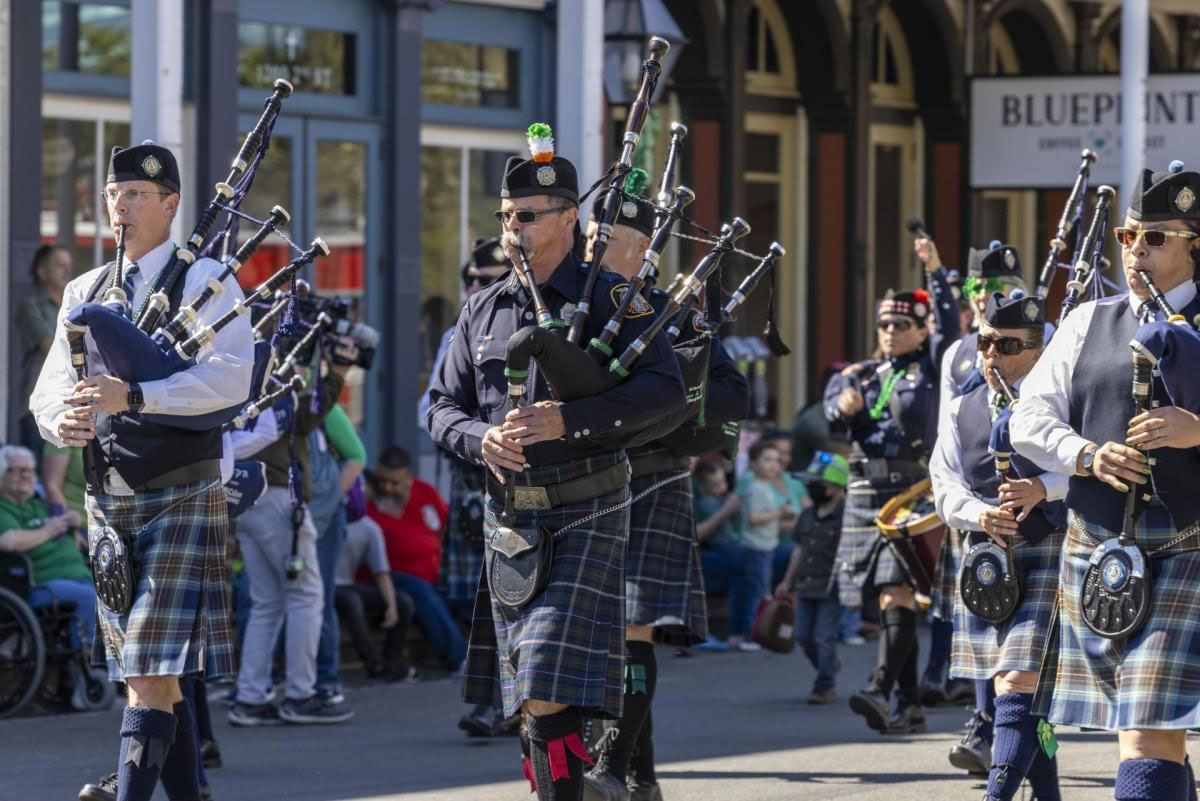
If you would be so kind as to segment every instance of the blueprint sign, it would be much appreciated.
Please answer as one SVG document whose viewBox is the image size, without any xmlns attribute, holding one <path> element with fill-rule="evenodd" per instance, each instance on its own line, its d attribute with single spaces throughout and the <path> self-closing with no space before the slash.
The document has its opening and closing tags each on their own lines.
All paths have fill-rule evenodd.
<svg viewBox="0 0 1200 801">
<path fill-rule="evenodd" d="M 1076 174 L 1081 150 L 1089 147 L 1099 157 L 1091 172 L 1091 184 L 1119 184 L 1121 151 L 1121 96 L 1119 75 L 1022 78 L 979 78 L 971 81 L 971 158 L 970 181 L 972 188 L 1069 188 Z M 1181 159 L 1192 169 L 1200 168 L 1200 73 L 1149 76 L 1147 91 L 1146 167 L 1164 170 L 1172 159 Z"/>
</svg>

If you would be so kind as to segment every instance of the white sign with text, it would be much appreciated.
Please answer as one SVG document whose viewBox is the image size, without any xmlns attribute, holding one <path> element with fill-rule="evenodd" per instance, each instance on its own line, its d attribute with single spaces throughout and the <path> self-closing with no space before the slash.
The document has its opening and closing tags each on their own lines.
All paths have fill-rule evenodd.
<svg viewBox="0 0 1200 801">
<path fill-rule="evenodd" d="M 1074 180 L 1083 148 L 1094 150 L 1098 159 L 1091 172 L 1091 185 L 1119 183 L 1121 150 L 1121 103 L 1120 80 L 1118 75 L 1078 76 L 1017 78 L 977 78 L 971 82 L 971 158 L 970 181 L 972 188 L 1069 188 Z M 1180 159 L 1191 169 L 1200 169 L 1200 73 L 1150 75 L 1147 88 L 1146 167 L 1164 171 L 1171 160 Z"/>
</svg>

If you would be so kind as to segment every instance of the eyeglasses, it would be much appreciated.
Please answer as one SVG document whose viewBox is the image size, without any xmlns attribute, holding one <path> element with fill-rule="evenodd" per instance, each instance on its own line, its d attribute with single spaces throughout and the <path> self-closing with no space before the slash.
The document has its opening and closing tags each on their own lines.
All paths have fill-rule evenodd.
<svg viewBox="0 0 1200 801">
<path fill-rule="evenodd" d="M 1164 246 L 1168 237 L 1176 237 L 1188 240 L 1197 238 L 1200 234 L 1189 231 L 1176 231 L 1140 228 L 1136 229 L 1125 227 L 1116 227 L 1114 231 L 1115 239 L 1124 247 L 1135 247 L 1138 239 L 1143 239 L 1148 247 L 1155 248 L 1160 248 Z"/>
<path fill-rule="evenodd" d="M 506 226 L 510 223 L 511 219 L 515 216 L 518 222 L 525 224 L 529 224 L 541 217 L 550 214 L 557 214 L 567 210 L 562 207 L 556 207 L 554 208 L 538 211 L 529 210 L 525 209 L 513 211 L 498 210 L 494 212 L 494 217 L 499 224 Z"/>
<path fill-rule="evenodd" d="M 35 468 L 29 467 L 8 467 L 5 473 L 20 475 L 35 475 L 36 471 Z"/>
<path fill-rule="evenodd" d="M 985 353 L 990 347 L 994 346 L 999 354 L 1006 356 L 1016 355 L 1027 349 L 1034 349 L 1042 347 L 1042 343 L 1037 341 L 1027 341 L 1014 337 L 996 337 L 980 334 L 977 341 L 977 348 L 980 353 Z"/>
<path fill-rule="evenodd" d="M 102 199 L 111 204 L 115 204 L 123 193 L 127 202 L 131 205 L 136 205 L 146 201 L 152 196 L 167 196 L 175 193 L 164 191 L 143 190 L 135 189 L 105 189 L 100 192 Z"/>
<path fill-rule="evenodd" d="M 877 329 L 880 331 L 887 331 L 906 332 L 913 328 L 915 324 L 913 321 L 906 319 L 890 319 L 888 320 L 881 320 L 877 322 Z"/>
</svg>

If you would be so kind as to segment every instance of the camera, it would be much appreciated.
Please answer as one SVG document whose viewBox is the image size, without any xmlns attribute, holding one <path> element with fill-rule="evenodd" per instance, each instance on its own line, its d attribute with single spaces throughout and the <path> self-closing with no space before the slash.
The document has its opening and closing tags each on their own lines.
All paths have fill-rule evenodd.
<svg viewBox="0 0 1200 801">
<path fill-rule="evenodd" d="M 371 369 L 380 337 L 379 332 L 371 326 L 351 319 L 356 304 L 353 298 L 342 296 L 323 296 L 311 293 L 298 297 L 296 307 L 299 323 L 290 335 L 279 338 L 277 345 L 280 352 L 289 353 L 312 326 L 324 323 L 328 328 L 325 345 L 330 351 L 329 357 L 334 364 L 356 366 L 366 369 Z M 337 343 L 329 340 L 344 337 L 349 338 L 358 349 L 357 358 L 350 362 L 333 351 Z M 297 357 L 297 363 L 310 364 L 317 344 L 313 341 Z M 322 314 L 329 320 L 323 321 Z"/>
</svg>

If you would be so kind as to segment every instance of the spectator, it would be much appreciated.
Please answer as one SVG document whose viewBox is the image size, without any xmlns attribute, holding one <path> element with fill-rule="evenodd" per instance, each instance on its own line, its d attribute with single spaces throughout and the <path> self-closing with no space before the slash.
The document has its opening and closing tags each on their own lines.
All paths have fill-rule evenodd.
<svg viewBox="0 0 1200 801">
<path fill-rule="evenodd" d="M 49 505 L 52 514 L 60 514 L 68 510 L 75 512 L 80 520 L 84 520 L 86 515 L 85 505 L 86 483 L 83 467 L 83 448 L 60 448 L 47 442 L 42 455 L 41 479 L 46 501 Z M 77 543 L 82 548 L 87 549 L 86 526 L 81 525 L 74 529 Z"/>
<path fill-rule="evenodd" d="M 0 479 L 0 551 L 25 553 L 32 567 L 32 592 L 28 601 L 33 608 L 49 606 L 55 601 L 75 603 L 74 618 L 76 624 L 71 641 L 78 646 L 90 645 L 96 613 L 96 598 L 89 567 L 72 537 L 63 535 L 83 523 L 79 515 L 70 509 L 54 516 L 45 501 L 35 495 L 36 461 L 32 451 L 18 444 L 0 447 L 0 464 L 4 471 Z"/>
<path fill-rule="evenodd" d="M 771 445 L 778 451 L 782 467 L 778 476 L 772 479 L 770 483 L 784 498 L 794 510 L 800 511 L 810 504 L 807 498 L 807 490 L 804 484 L 789 471 L 793 452 L 793 444 L 791 434 L 781 430 L 772 428 L 763 432 L 756 444 Z M 772 555 L 771 570 L 769 582 L 771 587 L 781 581 L 795 546 L 794 540 L 790 537 L 791 523 L 786 522 L 780 529 L 780 537 Z M 749 469 L 744 472 L 737 483 L 737 493 L 744 497 L 748 492 L 750 485 L 756 478 L 751 454 Z"/>
<path fill-rule="evenodd" d="M 799 509 L 792 497 L 782 486 L 783 457 L 776 442 L 771 440 L 760 440 L 750 450 L 750 462 L 754 475 L 747 488 L 742 492 L 743 526 L 747 588 L 741 599 L 742 603 L 735 607 L 731 604 L 731 632 L 737 624 L 736 634 L 730 634 L 731 645 L 743 651 L 758 651 L 762 648 L 756 643 L 744 639 L 751 630 L 757 602 L 768 595 L 770 585 L 773 555 L 780 543 L 780 531 L 789 531 L 796 521 Z"/>
<path fill-rule="evenodd" d="M 818 673 L 808 703 L 827 704 L 836 700 L 836 676 L 841 666 L 836 651 L 842 613 L 834 569 L 841 532 L 845 494 L 850 464 L 841 456 L 819 450 L 807 471 L 812 478 L 808 488 L 815 505 L 802 511 L 793 533 L 797 546 L 792 553 L 785 575 L 775 593 L 793 595 L 796 601 L 796 637 L 805 654 Z"/>
<path fill-rule="evenodd" d="M 388 680 L 416 680 L 416 670 L 404 660 L 404 647 L 408 629 L 413 618 L 414 608 L 413 598 L 394 589 L 382 529 L 367 516 L 346 526 L 346 537 L 337 563 L 335 596 L 337 613 L 348 628 L 368 676 Z M 368 623 L 375 619 L 386 632 L 384 650 L 381 656 Z M 364 568 L 375 582 L 359 582 L 356 577 Z"/>
<path fill-rule="evenodd" d="M 245 580 L 249 581 L 251 608 L 244 636 L 234 705 L 228 714 L 232 726 L 272 725 L 282 720 L 292 723 L 338 723 L 353 717 L 353 710 L 332 704 L 316 694 L 316 660 L 322 623 L 323 589 L 316 549 L 317 530 L 306 507 L 297 537 L 295 555 L 302 559 L 298 572 L 289 576 L 293 545 L 293 508 L 288 486 L 291 438 L 285 434 L 256 454 L 266 466 L 268 490 L 237 522 L 237 540 L 243 557 Z M 308 442 L 308 438 L 335 403 L 343 387 L 346 372 L 357 357 L 355 345 L 343 340 L 335 346 L 341 358 L 318 363 L 314 369 L 329 369 L 323 377 L 317 411 L 313 410 L 310 393 L 285 402 L 294 408 L 295 431 L 294 452 L 303 477 L 302 490 L 305 501 L 313 497 Z M 284 701 L 277 710 L 269 701 L 272 663 L 279 632 L 286 622 L 286 685 Z"/>
<path fill-rule="evenodd" d="M 742 502 L 738 495 L 730 493 L 725 473 L 717 462 L 699 462 L 694 469 L 694 488 L 693 509 L 698 541 L 701 545 L 701 564 L 706 592 L 714 594 L 729 593 L 731 611 L 740 600 L 740 594 L 745 585 L 744 574 L 745 554 L 741 540 L 740 517 Z M 728 645 L 710 633 L 706 642 L 696 647 L 702 650 L 726 650 Z M 732 616 L 730 632 L 734 633 Z"/>
<path fill-rule="evenodd" d="M 16 310 L 16 329 L 20 338 L 22 393 L 22 407 L 26 407 L 52 343 L 65 287 L 72 277 L 73 269 L 71 252 L 60 244 L 46 244 L 35 250 L 30 272 L 37 291 L 19 301 Z M 35 453 L 35 459 L 40 456 L 44 443 L 32 413 L 26 408 L 19 421 L 21 443 Z"/>
<path fill-rule="evenodd" d="M 369 476 L 373 496 L 368 502 L 368 516 L 382 528 L 394 585 L 397 590 L 408 594 L 413 599 L 415 618 L 450 673 L 459 671 L 466 656 L 467 644 L 445 602 L 433 587 L 438 577 L 442 533 L 446 524 L 448 509 L 445 502 L 431 485 L 413 477 L 409 454 L 400 447 L 389 447 L 380 456 L 375 470 Z"/>
</svg>

